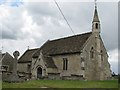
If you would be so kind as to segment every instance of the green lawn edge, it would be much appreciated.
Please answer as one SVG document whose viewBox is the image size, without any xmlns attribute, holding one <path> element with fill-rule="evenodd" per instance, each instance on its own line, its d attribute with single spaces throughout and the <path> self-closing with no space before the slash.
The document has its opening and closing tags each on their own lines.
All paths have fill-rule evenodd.
<svg viewBox="0 0 120 90">
<path fill-rule="evenodd" d="M 27 81 L 20 83 L 9 83 L 3 82 L 2 84 L 2 88 L 46 88 L 44 87 L 49 88 L 118 88 L 118 80 L 110 80 L 96 81 L 85 81 L 71 80 L 29 80 L 31 81 Z"/>
</svg>

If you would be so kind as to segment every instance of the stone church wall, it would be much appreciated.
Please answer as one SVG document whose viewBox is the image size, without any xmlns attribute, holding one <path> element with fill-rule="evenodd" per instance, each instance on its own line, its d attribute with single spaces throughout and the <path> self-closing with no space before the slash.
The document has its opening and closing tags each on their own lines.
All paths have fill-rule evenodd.
<svg viewBox="0 0 120 90">
<path fill-rule="evenodd" d="M 17 68 L 18 66 L 18 71 L 17 69 L 19 77 L 25 79 L 30 79 L 31 77 L 31 67 L 27 67 L 32 64 L 30 63 L 18 63 Z"/>
<path fill-rule="evenodd" d="M 80 75 L 81 73 L 81 67 L 80 69 L 81 65 L 81 64 L 80 60 L 81 62 L 80 58 L 80 54 L 79 53 L 77 54 L 64 55 L 54 56 L 53 58 L 54 62 L 58 69 L 58 71 L 60 74 L 60 76 L 71 76 L 71 74 Z M 68 66 L 67 70 L 63 70 L 63 58 L 66 58 L 68 61 L 68 65 L 67 68 Z"/>
<path fill-rule="evenodd" d="M 108 56 L 105 48 L 103 44 L 101 38 L 100 41 L 100 50 L 102 50 L 103 56 L 103 60 L 100 59 L 100 60 L 97 59 L 98 55 L 102 53 L 97 54 L 99 53 L 97 52 L 96 47 L 96 43 L 95 41 L 96 39 L 94 35 L 92 35 L 89 39 L 84 47 L 84 49 L 82 51 L 81 55 L 85 60 L 85 78 L 88 80 L 102 80 L 107 79 L 110 75 L 111 77 L 110 68 L 108 65 L 109 65 L 108 58 Z M 90 55 L 91 47 L 95 48 L 94 49 L 94 58 L 91 58 Z"/>
<path fill-rule="evenodd" d="M 92 46 L 94 50 L 95 48 L 96 43 L 95 45 L 95 40 L 94 36 L 91 36 L 86 43 L 82 51 L 81 56 L 85 61 L 85 78 L 88 80 L 93 80 L 97 78 L 96 73 L 97 73 L 96 69 L 95 69 L 97 65 L 96 58 L 97 55 L 94 55 L 94 58 L 91 59 L 90 57 L 90 53 Z M 94 54 L 96 54 L 95 52 Z"/>
<path fill-rule="evenodd" d="M 43 60 L 41 56 L 38 57 L 40 58 L 34 59 L 32 61 L 32 70 L 31 71 L 32 75 L 32 79 L 37 79 L 37 70 L 40 66 L 42 69 L 42 76 L 45 77 L 46 77 L 47 73 L 46 71 L 46 67 Z"/>
<path fill-rule="evenodd" d="M 2 81 L 5 81 L 9 76 L 10 74 L 11 76 L 12 72 L 2 72 Z"/>
<path fill-rule="evenodd" d="M 55 73 L 57 74 L 53 73 L 48 73 L 48 79 L 53 80 L 60 80 L 60 73 Z"/>
<path fill-rule="evenodd" d="M 30 63 L 18 63 L 17 68 L 18 66 L 18 71 L 21 72 L 28 72 L 28 64 Z"/>
<path fill-rule="evenodd" d="M 72 75 L 70 76 L 62 76 L 61 79 L 64 80 L 84 80 L 84 77 L 79 75 Z"/>
</svg>

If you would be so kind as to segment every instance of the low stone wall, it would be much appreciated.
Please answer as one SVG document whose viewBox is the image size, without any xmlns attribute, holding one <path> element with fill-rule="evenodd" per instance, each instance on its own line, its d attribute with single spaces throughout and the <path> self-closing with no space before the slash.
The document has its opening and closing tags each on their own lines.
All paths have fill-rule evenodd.
<svg viewBox="0 0 120 90">
<path fill-rule="evenodd" d="M 32 79 L 31 78 L 31 74 L 29 73 L 22 72 L 18 72 L 19 79 L 20 78 L 26 80 Z"/>
<path fill-rule="evenodd" d="M 10 72 L 2 72 L 2 81 L 5 81 L 9 76 L 9 75 L 13 74 Z"/>
<path fill-rule="evenodd" d="M 77 75 L 65 76 L 60 77 L 60 73 L 49 73 L 47 78 L 45 79 L 58 80 L 85 80 L 83 76 L 81 75 Z"/>
<path fill-rule="evenodd" d="M 76 75 L 66 76 L 62 76 L 61 78 L 60 73 L 48 73 L 48 75 L 47 76 L 43 76 L 41 79 L 48 80 L 48 79 L 51 80 L 85 80 L 83 76 L 81 75 Z M 33 79 L 28 76 L 31 74 L 25 74 L 24 72 L 24 76 L 20 78 L 23 78 L 27 80 L 31 79 Z M 35 79 L 38 80 L 39 80 L 39 79 Z"/>
<path fill-rule="evenodd" d="M 62 76 L 61 79 L 64 80 L 84 80 L 84 77 L 80 75 L 72 75 L 70 76 Z"/>
<path fill-rule="evenodd" d="M 55 80 L 59 80 L 60 78 L 60 73 L 48 73 L 48 79 Z"/>
</svg>

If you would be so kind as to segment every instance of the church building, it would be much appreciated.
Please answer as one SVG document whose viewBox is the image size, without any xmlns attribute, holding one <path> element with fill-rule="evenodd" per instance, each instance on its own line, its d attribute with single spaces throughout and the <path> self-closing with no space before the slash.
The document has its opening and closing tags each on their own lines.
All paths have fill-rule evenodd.
<svg viewBox="0 0 120 90">
<path fill-rule="evenodd" d="M 49 40 L 45 43 L 39 48 L 35 49 L 28 49 L 20 58 L 18 62 L 18 72 L 19 76 L 24 78 L 27 79 L 51 79 L 78 80 L 107 80 L 111 78 L 111 74 L 110 65 L 108 61 L 108 56 L 107 51 L 102 40 L 100 33 L 101 33 L 101 29 L 100 22 L 97 10 L 97 6 L 95 6 L 94 14 L 92 24 L 92 31 L 72 36 L 62 38 L 54 40 Z"/>
</svg>

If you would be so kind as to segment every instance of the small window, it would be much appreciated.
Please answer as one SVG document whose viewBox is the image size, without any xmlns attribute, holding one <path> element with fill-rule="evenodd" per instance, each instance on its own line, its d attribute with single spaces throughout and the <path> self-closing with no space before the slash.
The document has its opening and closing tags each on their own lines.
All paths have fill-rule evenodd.
<svg viewBox="0 0 120 90">
<path fill-rule="evenodd" d="M 98 29 L 98 23 L 95 24 L 96 29 Z"/>
<path fill-rule="evenodd" d="M 63 58 L 63 70 L 67 70 L 68 66 L 68 62 L 67 58 Z"/>
<path fill-rule="evenodd" d="M 92 46 L 90 53 L 90 58 L 94 58 L 94 48 Z"/>
<path fill-rule="evenodd" d="M 81 67 L 81 70 L 85 70 L 85 67 Z"/>
</svg>

